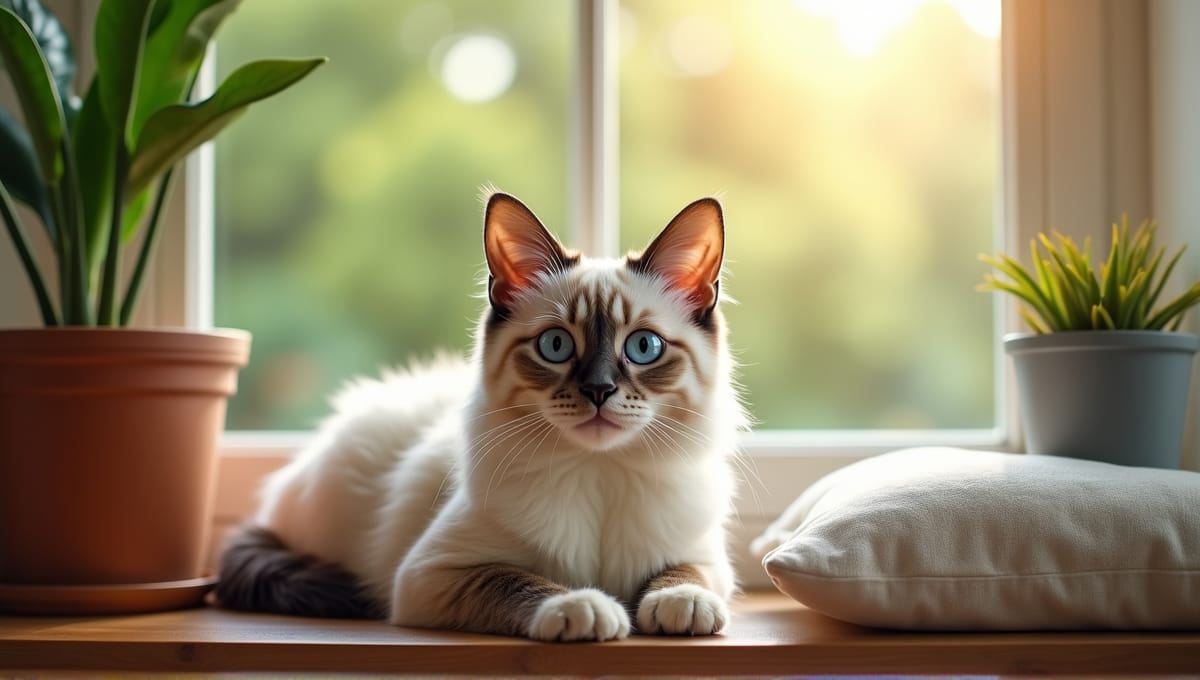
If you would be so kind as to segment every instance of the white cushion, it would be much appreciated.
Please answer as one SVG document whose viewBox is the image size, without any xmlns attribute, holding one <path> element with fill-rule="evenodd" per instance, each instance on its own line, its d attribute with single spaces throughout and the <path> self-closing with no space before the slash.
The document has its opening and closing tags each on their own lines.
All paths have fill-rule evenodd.
<svg viewBox="0 0 1200 680">
<path fill-rule="evenodd" d="M 1120 466 L 1058 457 L 928 448 L 898 451 L 855 463 L 823 478 L 807 490 L 753 544 L 774 584 L 784 593 L 813 609 L 849 622 L 880 627 L 934 630 L 1146 629 L 1200 628 L 1200 473 Z"/>
</svg>

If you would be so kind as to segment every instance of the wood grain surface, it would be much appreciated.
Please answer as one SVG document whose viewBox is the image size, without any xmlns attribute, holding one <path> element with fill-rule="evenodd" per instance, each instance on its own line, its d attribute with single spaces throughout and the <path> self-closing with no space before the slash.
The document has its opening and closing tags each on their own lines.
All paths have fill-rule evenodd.
<svg viewBox="0 0 1200 680">
<path fill-rule="evenodd" d="M 500 637 L 392 627 L 382 622 L 338 621 L 241 614 L 205 608 L 132 616 L 77 618 L 47 617 L 0 617 L 0 671 L 281 672 L 422 673 L 599 675 L 622 674 L 716 675 L 885 673 L 890 674 L 1178 674 L 1200 672 L 1200 633 L 1113 633 L 927 634 L 866 629 L 829 619 L 774 593 L 753 593 L 741 597 L 725 635 L 706 638 L 635 636 L 617 643 L 549 644 Z"/>
</svg>

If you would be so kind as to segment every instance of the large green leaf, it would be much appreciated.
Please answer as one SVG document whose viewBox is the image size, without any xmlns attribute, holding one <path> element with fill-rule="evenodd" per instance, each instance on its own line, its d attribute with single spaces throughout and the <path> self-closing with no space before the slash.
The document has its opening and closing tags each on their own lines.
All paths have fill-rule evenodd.
<svg viewBox="0 0 1200 680">
<path fill-rule="evenodd" d="M 0 107 L 0 182 L 9 188 L 13 197 L 36 211 L 53 239 L 54 231 L 54 223 L 43 186 L 32 142 L 26 130 L 4 109 Z"/>
<path fill-rule="evenodd" d="M 159 0 L 155 6 L 142 56 L 142 67 L 131 126 L 133 140 L 137 139 L 146 122 L 152 114 L 163 107 L 185 101 L 203 61 L 209 42 L 222 21 L 236 8 L 241 0 Z"/>
<path fill-rule="evenodd" d="M 131 134 L 135 141 L 151 114 L 166 106 L 186 102 L 206 54 L 209 43 L 221 23 L 237 6 L 241 0 L 157 0 L 151 17 L 142 58 L 142 68 L 131 123 Z M 127 241 L 139 228 L 151 194 L 149 187 L 127 201 L 123 215 L 122 236 Z"/>
<path fill-rule="evenodd" d="M 142 191 L 160 174 L 217 134 L 253 103 L 278 93 L 299 81 L 324 62 L 325 57 L 303 60 L 265 60 L 244 65 L 230 75 L 210 98 L 197 104 L 168 106 L 156 112 L 146 123 L 131 162 L 126 197 L 134 197 Z"/>
<path fill-rule="evenodd" d="M 97 82 L 93 81 L 84 100 L 73 133 L 74 150 L 83 213 L 82 220 L 85 236 L 88 271 L 93 271 L 98 267 L 110 225 L 114 184 L 114 167 L 117 136 L 109 125 L 104 113 Z"/>
<path fill-rule="evenodd" d="M 145 32 L 154 0 L 103 0 L 98 10 L 95 25 L 95 48 L 100 100 L 111 129 L 119 131 L 127 149 L 131 149 L 134 143 L 129 132 L 129 120 L 137 87 Z"/>
<path fill-rule="evenodd" d="M 0 0 L 0 5 L 11 10 L 24 21 L 40 48 L 55 83 L 68 126 L 72 124 L 74 117 L 80 105 L 80 101 L 73 88 L 76 71 L 76 61 L 70 38 L 58 18 L 38 0 Z M 14 192 L 14 197 L 21 198 Z"/>
<path fill-rule="evenodd" d="M 44 184 L 57 185 L 63 173 L 62 145 L 65 125 L 61 105 L 47 65 L 28 26 L 10 9 L 0 6 L 0 56 L 5 64 L 20 103 L 36 155 Z"/>
</svg>

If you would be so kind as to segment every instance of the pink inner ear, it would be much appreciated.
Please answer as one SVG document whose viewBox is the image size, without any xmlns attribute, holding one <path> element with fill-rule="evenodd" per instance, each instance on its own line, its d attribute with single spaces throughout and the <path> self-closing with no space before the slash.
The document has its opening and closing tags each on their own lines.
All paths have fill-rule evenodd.
<svg viewBox="0 0 1200 680">
<path fill-rule="evenodd" d="M 493 302 L 502 305 L 510 305 L 520 291 L 533 285 L 540 274 L 562 270 L 566 265 L 566 257 L 555 237 L 548 232 L 534 214 L 515 198 L 504 194 L 495 194 L 489 201 L 485 218 L 485 255 L 493 279 L 490 294 Z"/>
<path fill-rule="evenodd" d="M 717 291 L 715 285 L 718 280 L 723 257 L 724 235 L 722 211 L 718 202 L 712 198 L 695 201 L 678 214 L 644 252 L 640 262 L 644 269 L 662 276 L 672 288 L 683 291 L 697 309 L 707 309 L 715 303 Z"/>
</svg>

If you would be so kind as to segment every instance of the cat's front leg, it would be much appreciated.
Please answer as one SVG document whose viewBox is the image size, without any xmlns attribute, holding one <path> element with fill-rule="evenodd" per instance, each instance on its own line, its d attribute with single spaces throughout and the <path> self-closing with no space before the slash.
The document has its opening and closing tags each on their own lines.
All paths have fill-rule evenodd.
<svg viewBox="0 0 1200 680">
<path fill-rule="evenodd" d="M 607 594 L 595 589 L 572 590 L 522 568 L 505 564 L 486 564 L 462 568 L 445 568 L 398 573 L 391 619 L 394 624 L 430 627 L 443 627 L 478 632 L 522 636 L 545 641 L 613 640 L 627 637 L 630 631 L 630 619 L 623 605 Z"/>
<path fill-rule="evenodd" d="M 643 588 L 637 610 L 637 623 L 639 632 L 653 634 L 711 635 L 720 632 L 729 618 L 725 600 L 709 589 L 705 578 L 699 569 L 691 565 L 680 565 L 667 568 L 650 579 Z"/>
</svg>

